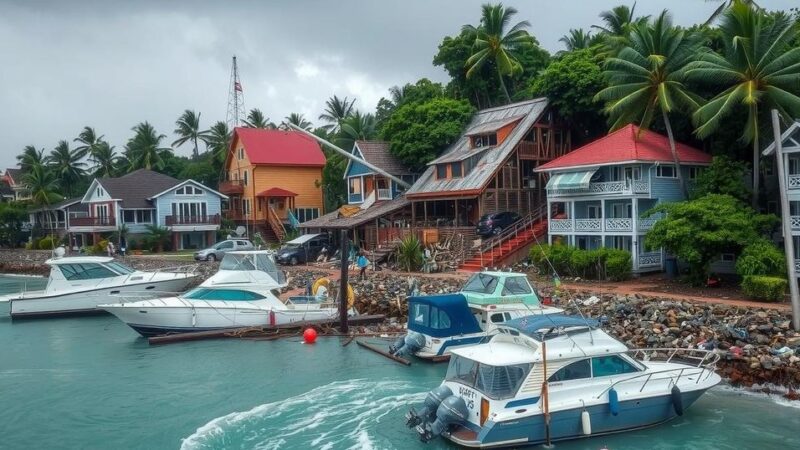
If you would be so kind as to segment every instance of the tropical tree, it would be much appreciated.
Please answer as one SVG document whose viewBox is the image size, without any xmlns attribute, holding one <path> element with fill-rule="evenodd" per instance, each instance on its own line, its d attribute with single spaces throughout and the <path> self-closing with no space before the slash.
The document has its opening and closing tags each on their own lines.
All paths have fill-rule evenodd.
<svg viewBox="0 0 800 450">
<path fill-rule="evenodd" d="M 103 135 L 98 136 L 93 127 L 85 126 L 78 136 L 72 141 L 82 144 L 75 148 L 77 150 L 83 152 L 93 160 L 95 152 L 100 144 L 103 140 Z"/>
<path fill-rule="evenodd" d="M 341 121 L 352 114 L 354 106 L 355 100 L 356 99 L 350 100 L 346 97 L 341 99 L 336 95 L 334 95 L 325 102 L 325 108 L 324 113 L 320 114 L 319 119 L 329 123 L 322 127 L 332 134 L 338 132 Z"/>
<path fill-rule="evenodd" d="M 222 121 L 217 121 L 208 131 L 208 147 L 212 154 L 216 163 L 220 165 L 224 163 L 229 149 L 231 138 L 231 133 L 226 123 Z"/>
<path fill-rule="evenodd" d="M 59 193 L 59 184 L 58 179 L 53 171 L 45 165 L 40 164 L 31 166 L 29 171 L 23 175 L 23 182 L 30 193 L 32 202 L 36 205 L 41 206 L 48 206 L 64 199 Z M 51 210 L 47 215 L 47 222 L 52 225 L 54 218 Z M 49 229 L 54 228 L 50 225 Z"/>
<path fill-rule="evenodd" d="M 753 207 L 757 204 L 759 192 L 759 157 L 760 145 L 759 134 L 760 122 L 768 123 L 765 117 L 772 108 L 777 109 L 781 115 L 788 119 L 800 116 L 800 47 L 792 48 L 791 44 L 798 36 L 798 27 L 795 21 L 785 14 L 779 13 L 767 17 L 746 2 L 737 0 L 723 13 L 720 26 L 724 47 L 721 55 L 710 51 L 703 52 L 699 60 L 690 66 L 689 74 L 692 79 L 721 87 L 725 89 L 694 113 L 698 137 L 704 138 L 719 130 L 734 111 L 743 109 L 748 112 L 741 140 L 744 144 L 753 144 L 753 186 L 752 197 Z"/>
<path fill-rule="evenodd" d="M 120 156 L 114 151 L 115 147 L 104 141 L 100 141 L 94 151 L 93 162 L 94 160 L 93 175 L 97 177 L 113 177 L 119 172 L 121 160 Z"/>
<path fill-rule="evenodd" d="M 369 113 L 363 114 L 358 110 L 350 116 L 344 119 L 341 123 L 339 132 L 336 137 L 335 142 L 337 145 L 345 149 L 350 149 L 356 140 L 369 140 L 374 139 L 377 135 L 375 116 Z"/>
<path fill-rule="evenodd" d="M 666 129 L 679 182 L 686 193 L 682 177 L 669 114 L 675 110 L 692 112 L 700 106 L 701 98 L 689 90 L 685 83 L 687 66 L 694 58 L 702 42 L 698 34 L 689 34 L 673 26 L 668 12 L 664 10 L 652 23 L 641 23 L 633 27 L 630 36 L 630 45 L 622 48 L 616 56 L 607 60 L 604 73 L 609 86 L 598 93 L 596 98 L 607 102 L 605 109 L 612 121 L 611 129 L 615 130 L 635 121 L 642 128 L 649 128 L 655 116 L 659 113 Z"/>
<path fill-rule="evenodd" d="M 467 71 L 466 75 L 468 79 L 488 63 L 493 63 L 495 67 L 504 94 L 507 100 L 511 100 L 509 93 L 503 77 L 523 72 L 523 68 L 518 59 L 518 53 L 522 46 L 533 45 L 533 39 L 525 29 L 531 25 L 528 21 L 520 21 L 509 28 L 510 23 L 517 10 L 512 7 L 505 8 L 502 4 L 483 4 L 482 9 L 482 17 L 479 26 L 465 25 L 462 29 L 475 37 L 472 54 L 466 61 Z"/>
<path fill-rule="evenodd" d="M 269 118 L 265 116 L 261 110 L 256 108 L 250 110 L 247 117 L 244 121 L 244 126 L 249 128 L 270 129 L 275 128 L 275 124 L 269 121 Z"/>
<path fill-rule="evenodd" d="M 604 25 L 593 25 L 592 27 L 601 33 L 605 42 L 606 54 L 613 55 L 628 43 L 628 38 L 634 26 L 638 25 L 642 25 L 648 21 L 649 16 L 635 17 L 635 4 L 631 7 L 623 5 L 615 7 L 608 11 L 603 11 L 599 15 Z"/>
<path fill-rule="evenodd" d="M 706 21 L 704 25 L 709 25 L 715 21 L 725 10 L 733 5 L 737 0 L 705 0 L 708 1 L 712 1 L 721 3 L 719 7 L 712 13 Z M 746 3 L 752 5 L 761 11 L 761 7 L 755 2 L 751 0 L 743 0 L 743 3 Z"/>
<path fill-rule="evenodd" d="M 172 153 L 172 149 L 168 147 L 161 147 L 161 142 L 166 139 L 166 135 L 158 133 L 152 125 L 145 121 L 132 128 L 135 134 L 127 143 L 125 153 L 130 162 L 130 169 L 163 169 L 165 162 L 165 158 Z"/>
<path fill-rule="evenodd" d="M 47 163 L 47 158 L 44 154 L 44 149 L 37 150 L 33 145 L 24 146 L 23 152 L 16 157 L 18 165 L 23 172 L 28 172 L 35 166 L 41 166 Z"/>
<path fill-rule="evenodd" d="M 586 32 L 581 28 L 577 29 L 570 29 L 568 34 L 561 37 L 559 41 L 565 44 L 567 51 L 571 51 L 589 48 L 591 46 L 597 43 L 599 37 L 592 35 L 592 32 Z"/>
<path fill-rule="evenodd" d="M 208 130 L 200 130 L 200 113 L 187 109 L 179 118 L 176 122 L 176 128 L 173 132 L 180 137 L 172 143 L 172 146 L 178 147 L 189 141 L 193 142 L 193 158 L 199 157 L 198 140 L 208 143 Z"/>
<path fill-rule="evenodd" d="M 147 246 L 153 251 L 159 252 L 163 251 L 165 244 L 169 244 L 170 231 L 168 228 L 159 226 L 159 225 L 150 224 L 145 226 L 147 231 L 144 237 L 144 240 Z"/>
<path fill-rule="evenodd" d="M 298 127 L 306 130 L 310 130 L 312 126 L 311 122 L 305 119 L 304 115 L 300 113 L 291 113 L 285 117 L 285 123 L 294 125 Z M 286 128 L 290 129 L 287 124 Z"/>
<path fill-rule="evenodd" d="M 69 196 L 73 195 L 75 185 L 86 173 L 87 164 L 82 161 L 88 150 L 69 149 L 69 143 L 65 140 L 61 140 L 51 153 L 48 159 L 48 165 L 57 179 L 63 193 Z"/>
</svg>

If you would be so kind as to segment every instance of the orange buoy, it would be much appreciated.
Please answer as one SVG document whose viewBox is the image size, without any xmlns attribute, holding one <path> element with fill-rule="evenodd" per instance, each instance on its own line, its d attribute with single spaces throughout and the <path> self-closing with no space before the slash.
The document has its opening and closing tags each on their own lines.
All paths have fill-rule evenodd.
<svg viewBox="0 0 800 450">
<path fill-rule="evenodd" d="M 315 329 L 313 328 L 308 328 L 304 330 L 303 335 L 303 339 L 305 343 L 310 344 L 316 343 L 315 342 L 317 337 L 317 333 Z"/>
</svg>

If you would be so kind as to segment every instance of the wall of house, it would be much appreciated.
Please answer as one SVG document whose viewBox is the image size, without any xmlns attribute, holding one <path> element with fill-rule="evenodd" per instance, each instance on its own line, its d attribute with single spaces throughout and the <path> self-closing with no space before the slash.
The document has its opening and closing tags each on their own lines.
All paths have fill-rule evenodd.
<svg viewBox="0 0 800 450">
<path fill-rule="evenodd" d="M 678 178 L 664 178 L 656 176 L 656 165 L 647 165 L 643 170 L 643 179 L 646 175 L 650 180 L 651 197 L 659 199 L 660 202 L 668 202 L 683 201 L 685 197 L 681 188 Z M 689 167 L 681 167 L 681 173 L 688 186 L 689 180 Z"/>
<path fill-rule="evenodd" d="M 207 216 L 213 216 L 221 213 L 221 200 L 220 196 L 209 191 L 208 188 L 198 183 L 191 183 L 205 192 L 201 195 L 179 195 L 175 194 L 176 188 L 162 195 L 156 199 L 156 204 L 158 219 L 157 223 L 162 226 L 166 226 L 166 217 L 172 214 L 172 203 L 191 202 L 199 202 L 206 203 L 206 211 Z"/>
<path fill-rule="evenodd" d="M 297 194 L 294 200 L 294 208 L 319 208 L 321 213 L 323 206 L 323 193 L 320 184 L 322 180 L 322 167 L 280 166 L 256 166 L 254 178 L 255 194 L 271 188 L 276 187 L 288 190 Z M 245 197 L 253 195 L 253 186 L 245 186 Z"/>
</svg>

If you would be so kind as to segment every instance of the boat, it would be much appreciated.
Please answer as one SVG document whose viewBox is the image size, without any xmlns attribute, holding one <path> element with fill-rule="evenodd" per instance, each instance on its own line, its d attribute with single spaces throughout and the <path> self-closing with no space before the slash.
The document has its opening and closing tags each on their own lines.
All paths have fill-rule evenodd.
<svg viewBox="0 0 800 450">
<path fill-rule="evenodd" d="M 134 292 L 147 292 L 151 295 L 167 295 L 184 290 L 196 281 L 195 265 L 178 267 L 153 271 L 138 271 L 111 257 L 89 256 L 77 256 L 73 257 L 55 257 L 44 262 L 51 268 L 45 290 L 27 291 L 0 297 L 0 302 L 9 302 L 9 313 L 12 319 L 72 315 L 101 314 L 105 312 L 97 308 L 98 304 L 106 303 L 117 295 Z"/>
<path fill-rule="evenodd" d="M 498 326 L 498 331 L 488 343 L 453 350 L 446 376 L 442 384 L 428 394 L 419 413 L 413 407 L 406 415 L 407 426 L 415 428 L 421 440 L 426 442 L 440 436 L 464 447 L 483 448 L 547 444 L 551 442 L 628 431 L 656 425 L 682 415 L 705 392 L 722 381 L 714 371 L 719 355 L 709 350 L 668 348 L 631 350 L 601 329 L 599 321 L 577 316 L 554 314 L 515 319 Z"/>
<path fill-rule="evenodd" d="M 179 296 L 139 299 L 129 296 L 121 296 L 123 301 L 99 306 L 124 322 L 144 337 L 166 334 L 254 326 L 273 326 L 302 321 L 334 319 L 339 313 L 338 306 L 324 295 L 291 297 L 285 302 L 278 298 L 281 289 L 287 285 L 285 274 L 277 268 L 271 252 L 261 250 L 227 252 L 223 258 L 218 272 L 195 288 Z"/>
<path fill-rule="evenodd" d="M 496 332 L 498 325 L 507 321 L 530 315 L 551 314 L 563 312 L 560 308 L 543 305 L 536 289 L 532 286 L 524 273 L 495 271 L 484 271 L 473 274 L 458 293 L 440 295 L 414 296 L 408 297 L 408 332 L 390 347 L 390 353 L 397 356 L 413 355 L 423 359 L 438 361 L 446 361 L 453 349 L 484 342 Z"/>
</svg>

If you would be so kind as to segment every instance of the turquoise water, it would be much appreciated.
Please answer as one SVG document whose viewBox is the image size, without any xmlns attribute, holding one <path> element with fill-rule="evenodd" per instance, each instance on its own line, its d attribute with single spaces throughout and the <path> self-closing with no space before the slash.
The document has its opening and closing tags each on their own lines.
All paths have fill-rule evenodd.
<svg viewBox="0 0 800 450">
<path fill-rule="evenodd" d="M 425 392 L 439 384 L 446 368 L 442 365 L 415 364 L 406 368 L 353 345 L 342 348 L 338 339 L 324 338 L 314 345 L 302 345 L 298 340 L 264 341 L 219 340 L 150 347 L 138 335 L 112 316 L 11 322 L 4 308 L 0 314 L 0 448 L 17 449 L 27 448 L 270 449 L 377 449 L 454 448 L 440 441 L 423 446 L 401 422 L 409 404 L 421 402 Z M 557 449 L 666 449 L 800 448 L 800 409 L 763 397 L 719 387 L 703 397 L 684 417 L 651 429 L 612 436 L 555 444 Z M 0 277 L 0 293 L 15 291 L 21 282 L 42 283 L 40 279 Z"/>
</svg>

